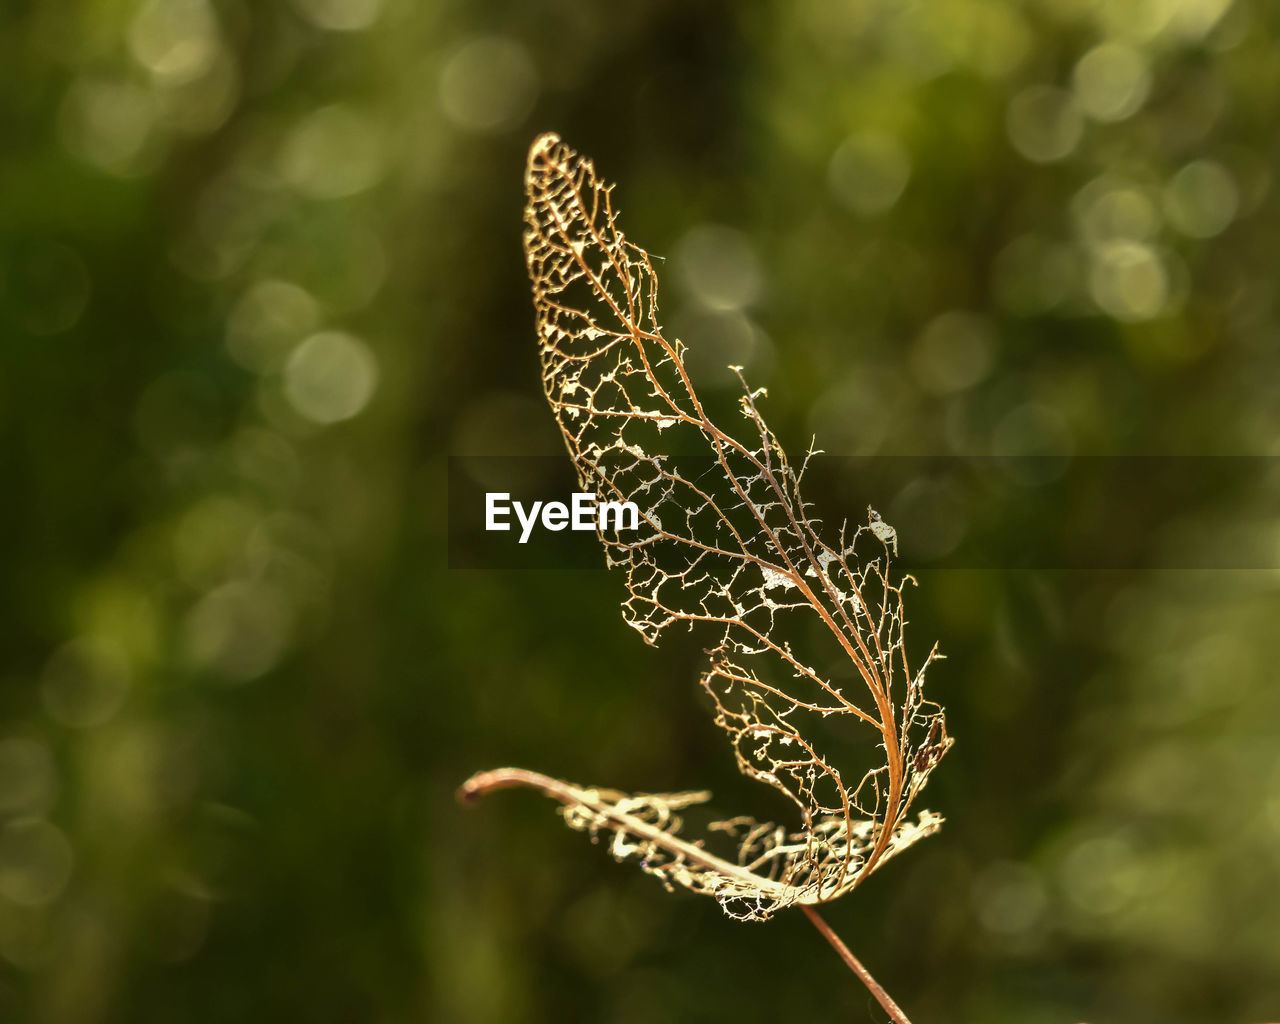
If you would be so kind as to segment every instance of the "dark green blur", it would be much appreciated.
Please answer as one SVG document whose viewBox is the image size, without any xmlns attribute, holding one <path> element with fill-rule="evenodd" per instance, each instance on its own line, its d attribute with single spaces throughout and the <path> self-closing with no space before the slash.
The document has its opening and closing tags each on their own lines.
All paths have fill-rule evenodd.
<svg viewBox="0 0 1280 1024">
<path fill-rule="evenodd" d="M 448 572 L 446 456 L 556 452 L 559 440 L 541 398 L 520 239 L 524 150 L 539 131 L 557 130 L 613 180 L 628 235 L 660 257 L 666 324 L 690 345 L 690 366 L 717 401 L 730 395 L 723 365 L 743 363 L 785 445 L 861 455 L 1280 455 L 1279 180 L 1280 16 L 1269 0 L 807 0 L 779 4 L 541 0 L 54 0 L 5 6 L 0 29 L 0 1020 L 41 1024 L 212 1022 L 683 1022 L 882 1021 L 884 1017 L 799 913 L 747 926 L 608 859 L 531 794 L 504 793 L 463 811 L 452 792 L 471 771 L 510 763 L 624 790 L 713 789 L 726 812 L 786 813 L 737 774 L 697 687 L 698 644 L 646 648 L 619 616 L 620 582 L 601 572 Z M 921 800 L 949 822 L 826 915 L 916 1022 L 1215 1024 L 1280 1020 L 1280 470 L 1199 504 L 1115 525 L 1115 550 L 1153 552 L 1106 571 L 922 570 L 910 606 L 916 658 L 936 639 L 948 657 L 930 675 L 957 742 Z M 949 494 L 945 477 L 881 495 L 848 483 L 849 515 L 873 503 L 910 543 L 944 554 L 993 513 Z M 1046 503 L 1026 481 L 1041 552 L 1115 509 L 1158 501 L 1138 487 Z M 1175 570 L 1200 548 L 1258 551 L 1257 570 Z M 1158 520 L 1158 539 L 1125 526 Z"/>
</svg>

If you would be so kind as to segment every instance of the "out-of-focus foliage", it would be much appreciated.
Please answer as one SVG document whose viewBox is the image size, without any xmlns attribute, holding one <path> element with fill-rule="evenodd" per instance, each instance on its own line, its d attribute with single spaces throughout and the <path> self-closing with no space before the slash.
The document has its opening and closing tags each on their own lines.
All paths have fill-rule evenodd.
<svg viewBox="0 0 1280 1024">
<path fill-rule="evenodd" d="M 622 178 L 627 219 L 669 264 L 667 315 L 705 389 L 732 388 L 726 362 L 771 385 L 770 422 L 786 438 L 818 433 L 828 450 L 858 453 L 1280 454 L 1280 330 L 1276 302 L 1280 15 L 1266 0 L 685 3 L 139 0 L 8 5 L 0 20 L 0 559 L 0 1018 L 32 1022 L 778 1020 L 827 1015 L 839 965 L 802 920 L 738 926 L 701 901 L 671 898 L 548 827 L 539 801 L 512 798 L 507 813 L 459 812 L 451 791 L 472 770 L 503 759 L 654 789 L 706 781 L 738 803 L 733 769 L 690 684 L 699 650 L 636 651 L 605 573 L 449 573 L 445 566 L 444 455 L 557 450 L 541 398 L 519 243 L 523 153 L 538 130 L 558 129 Z M 931 680 L 959 741 L 929 795 L 950 825 L 833 911 L 833 923 L 916 1020 L 1273 1021 L 1280 1012 L 1280 644 L 1275 570 L 1195 573 L 1156 566 L 1103 573 L 950 571 L 921 576 L 911 627 L 949 654 Z M 1170 519 L 1170 547 L 1280 539 L 1274 474 L 1244 494 L 1221 493 L 1206 519 Z M 899 529 L 953 544 L 985 514 L 935 491 L 867 496 L 851 480 L 852 510 L 873 501 Z M 1105 503 L 1144 503 L 1140 489 L 1039 507 L 1033 479 L 1025 493 L 1049 548 Z M 866 1020 L 865 996 L 850 982 L 844 1016 Z"/>
</svg>

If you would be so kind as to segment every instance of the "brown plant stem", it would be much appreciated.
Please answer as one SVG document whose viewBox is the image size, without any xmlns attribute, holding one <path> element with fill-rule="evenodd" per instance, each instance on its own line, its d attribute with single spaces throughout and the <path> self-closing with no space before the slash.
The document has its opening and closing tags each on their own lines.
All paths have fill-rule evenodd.
<svg viewBox="0 0 1280 1024">
<path fill-rule="evenodd" d="M 895 1024 L 911 1024 L 906 1015 L 887 992 L 882 988 L 812 906 L 802 904 L 801 908 L 808 918 L 880 1004 Z"/>
</svg>

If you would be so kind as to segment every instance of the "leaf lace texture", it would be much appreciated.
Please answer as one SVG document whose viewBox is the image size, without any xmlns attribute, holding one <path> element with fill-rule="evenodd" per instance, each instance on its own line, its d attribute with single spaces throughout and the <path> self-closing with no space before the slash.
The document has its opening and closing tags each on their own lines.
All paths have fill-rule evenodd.
<svg viewBox="0 0 1280 1024">
<path fill-rule="evenodd" d="M 625 578 L 624 618 L 652 645 L 673 627 L 706 636 L 709 663 L 701 679 L 743 774 L 775 789 L 794 804 L 797 820 L 789 827 L 740 816 L 711 824 L 707 838 L 686 839 L 680 811 L 708 799 L 710 793 L 632 794 L 572 784 L 512 768 L 478 775 L 462 788 L 464 797 L 508 785 L 533 785 L 559 800 L 568 826 L 606 840 L 615 858 L 634 862 L 666 884 L 713 896 L 731 917 L 759 921 L 790 905 L 827 903 L 852 889 L 882 863 L 941 826 L 941 816 L 908 810 L 950 744 L 941 707 L 923 697 L 925 669 L 939 656 L 935 648 L 914 672 L 905 654 L 903 588 L 914 581 L 891 570 L 897 535 L 874 511 L 856 528 L 845 524 L 826 538 L 800 492 L 811 450 L 796 470 L 759 412 L 764 392 L 742 384 L 740 429 L 732 434 L 710 420 L 686 371 L 683 342 L 665 336 L 659 320 L 656 276 L 651 257 L 619 230 L 610 184 L 599 178 L 592 163 L 549 134 L 537 138 L 528 156 L 524 242 L 536 313 L 543 385 L 583 489 L 604 502 L 634 501 L 641 512 L 638 531 L 610 523 L 598 530 L 608 565 Z M 861 748 L 871 767 L 846 779 L 836 765 L 830 746 Z M 825 655 L 802 659 L 795 638 L 817 639 Z M 710 851 L 717 841 L 727 847 L 724 857 Z M 702 456 L 689 471 L 690 454 Z"/>
</svg>

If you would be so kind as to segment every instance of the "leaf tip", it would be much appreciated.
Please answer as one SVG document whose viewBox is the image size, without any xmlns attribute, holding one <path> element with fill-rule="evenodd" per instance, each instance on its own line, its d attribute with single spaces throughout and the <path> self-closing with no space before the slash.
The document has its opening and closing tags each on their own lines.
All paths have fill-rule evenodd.
<svg viewBox="0 0 1280 1024">
<path fill-rule="evenodd" d="M 455 792 L 455 798 L 458 803 L 463 806 L 472 806 L 476 804 L 482 794 L 481 788 L 477 786 L 475 776 L 462 784 Z"/>
<path fill-rule="evenodd" d="M 557 146 L 561 145 L 561 138 L 556 132 L 544 132 L 534 140 L 529 150 L 527 171 L 531 173 L 540 166 L 547 164 L 551 153 Z"/>
</svg>

